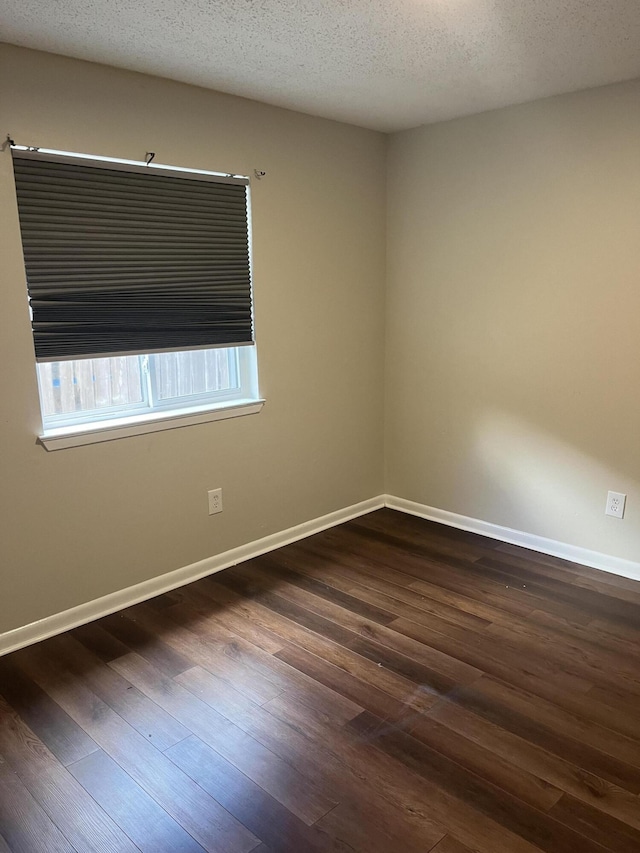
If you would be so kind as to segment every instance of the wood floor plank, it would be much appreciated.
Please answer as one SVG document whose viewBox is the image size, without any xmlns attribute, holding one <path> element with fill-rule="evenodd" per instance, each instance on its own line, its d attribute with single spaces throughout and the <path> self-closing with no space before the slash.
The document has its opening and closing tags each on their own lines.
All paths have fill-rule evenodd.
<svg viewBox="0 0 640 853">
<path fill-rule="evenodd" d="M 394 697 L 418 709 L 430 707 L 438 697 L 416 689 L 415 682 L 374 662 L 350 649 L 332 641 L 268 608 L 257 601 L 247 599 L 215 582 L 210 584 L 211 591 L 245 619 L 254 620 L 269 627 L 286 641 L 319 656 Z"/>
<path fill-rule="evenodd" d="M 340 569 L 364 584 L 367 577 L 374 577 L 376 585 L 386 592 L 389 584 L 420 594 L 427 600 L 432 599 L 446 605 L 457 607 L 462 611 L 490 621 L 499 621 L 502 615 L 526 616 L 534 610 L 541 610 L 557 616 L 570 617 L 577 623 L 587 625 L 593 615 L 580 609 L 549 605 L 549 601 L 530 594 L 518 584 L 502 584 L 473 571 L 473 561 L 444 565 L 407 554 L 399 556 L 392 551 L 381 554 L 375 547 L 340 540 L 339 547 L 320 543 L 310 546 L 305 542 L 295 545 L 318 557 L 334 560 Z"/>
<path fill-rule="evenodd" d="M 424 589 L 439 595 L 432 587 L 437 587 L 454 596 L 461 595 L 476 603 L 475 612 L 481 616 L 487 606 L 494 612 L 498 610 L 524 616 L 536 609 L 546 609 L 540 599 L 526 594 L 526 590 L 511 589 L 507 590 L 505 586 L 473 574 L 471 561 L 452 563 L 455 558 L 449 557 L 445 564 L 404 549 L 401 540 L 387 542 L 386 548 L 377 540 L 369 541 L 365 533 L 356 536 L 352 533 L 350 542 L 348 534 L 340 530 L 340 537 L 335 539 L 331 549 L 345 552 L 339 559 L 360 571 L 378 574 L 382 579 L 391 578 L 396 584 L 419 590 L 421 584 L 430 585 Z M 354 560 L 348 560 L 349 549 L 358 553 Z M 321 553 L 327 553 L 328 548 L 325 544 Z"/>
<path fill-rule="evenodd" d="M 347 593 L 351 596 L 372 604 L 383 611 L 410 618 L 414 617 L 414 621 L 435 616 L 443 620 L 469 628 L 481 628 L 491 623 L 489 619 L 480 617 L 457 606 L 421 595 L 409 589 L 407 585 L 412 579 L 407 577 L 404 585 L 393 584 L 389 576 L 380 577 L 347 567 L 339 557 L 321 557 L 317 553 L 304 548 L 304 543 L 297 543 L 283 550 L 285 554 L 278 552 L 279 563 L 290 569 L 293 565 L 297 573 L 313 579 L 322 579 L 327 586 Z M 495 619 L 499 615 L 498 611 L 491 611 Z"/>
<path fill-rule="evenodd" d="M 537 695 L 554 700 L 557 695 L 566 694 L 578 696 L 584 704 L 584 696 L 591 688 L 588 682 L 570 675 L 552 661 L 546 663 L 534 660 L 524 660 L 515 646 L 469 632 L 465 633 L 444 629 L 439 624 L 434 628 L 428 625 L 418 624 L 402 618 L 392 622 L 392 627 L 400 633 L 425 643 L 508 683 L 512 683 Z"/>
<path fill-rule="evenodd" d="M 471 849 L 454 839 L 452 835 L 448 835 L 433 849 L 432 853 L 472 853 Z"/>
<path fill-rule="evenodd" d="M 62 764 L 66 765 L 85 757 L 98 748 L 94 741 L 42 690 L 22 673 L 12 657 L 0 658 L 0 693 L 27 725 L 40 739 Z"/>
<path fill-rule="evenodd" d="M 578 625 L 566 619 L 537 611 L 533 611 L 527 619 L 527 624 L 531 622 L 541 628 L 553 633 L 559 642 L 583 642 L 596 649 L 604 649 L 624 659 L 633 659 L 636 665 L 640 667 L 640 646 L 637 641 L 626 639 L 617 634 L 609 632 L 602 627 L 596 628 L 593 622 L 586 626 Z"/>
<path fill-rule="evenodd" d="M 637 648 L 640 643 L 640 625 L 623 624 L 602 618 L 594 618 L 588 625 L 589 629 L 597 633 L 602 632 L 613 635 L 628 641 Z"/>
<path fill-rule="evenodd" d="M 384 508 L 322 532 L 0 659 L 0 853 L 213 853 L 635 853 L 640 850 L 640 583 Z"/>
<path fill-rule="evenodd" d="M 533 612 L 531 606 L 523 606 L 515 604 L 509 599 L 492 603 L 480 594 L 470 595 L 465 593 L 472 592 L 471 587 L 465 590 L 458 586 L 454 588 L 439 585 L 438 579 L 425 572 L 420 579 L 370 560 L 360 561 L 357 568 L 349 569 L 353 578 L 362 586 L 370 585 L 375 588 L 390 595 L 398 596 L 418 607 L 427 607 L 431 601 L 459 610 L 463 614 L 471 615 L 488 623 L 499 621 L 504 613 L 525 616 Z M 443 617 L 445 621 L 458 621 Z"/>
<path fill-rule="evenodd" d="M 584 577 L 579 574 L 572 579 L 572 584 L 581 588 L 590 590 L 606 596 L 622 600 L 640 606 L 640 592 L 637 588 L 638 582 L 615 576 L 613 577 L 623 582 L 621 583 L 615 583 L 603 578 L 597 578 Z"/>
<path fill-rule="evenodd" d="M 174 605 L 190 605 L 196 611 L 207 616 L 207 620 L 212 635 L 231 637 L 235 640 L 242 639 L 270 654 L 278 651 L 282 646 L 282 640 L 276 635 L 253 623 L 244 622 L 234 617 L 234 614 L 222 605 L 215 604 L 211 597 L 206 594 L 206 588 L 201 582 L 188 585 L 173 593 L 174 604 L 171 608 L 172 613 L 179 612 L 179 608 Z"/>
<path fill-rule="evenodd" d="M 394 531 L 404 535 L 409 531 L 419 537 L 445 539 L 453 544 L 470 546 L 475 548 L 476 552 L 488 550 L 493 551 L 504 543 L 496 539 L 459 528 L 451 527 L 408 513 L 386 507 L 381 510 L 357 517 L 354 522 L 362 526 Z"/>
<path fill-rule="evenodd" d="M 615 758 L 619 761 L 638 769 L 637 775 L 640 780 L 640 743 L 630 738 L 585 719 L 579 714 L 571 713 L 544 699 L 530 694 L 512 685 L 506 684 L 490 676 L 485 675 L 474 683 L 473 688 L 518 713 L 532 716 L 539 723 L 548 727 L 558 733 Z"/>
<path fill-rule="evenodd" d="M 299 588 L 293 584 L 280 579 L 276 587 L 277 595 L 356 634 L 385 646 L 448 678 L 454 683 L 467 683 L 474 680 L 480 675 L 481 671 L 436 650 L 429 648 L 386 627 L 395 617 L 390 613 L 385 624 L 365 617 L 308 590 Z M 272 588 L 273 580 L 269 572 L 255 566 L 246 565 L 237 568 L 240 576 L 258 580 L 262 589 L 268 590 Z"/>
<path fill-rule="evenodd" d="M 277 577 L 288 585 L 304 591 L 333 605 L 338 605 L 350 613 L 360 616 L 369 621 L 385 625 L 394 620 L 394 614 L 378 606 L 369 604 L 356 596 L 352 595 L 323 582 L 292 570 L 279 560 L 276 552 L 258 558 L 244 565 L 255 568 L 271 577 Z"/>
<path fill-rule="evenodd" d="M 69 670 L 76 674 L 92 692 L 161 751 L 188 736 L 190 732 L 163 710 L 107 665 L 96 657 L 72 637 L 67 635 L 63 635 L 51 639 L 49 646 L 58 659 L 68 661 Z"/>
<path fill-rule="evenodd" d="M 402 820 L 399 811 L 374 811 L 365 803 L 358 808 L 353 805 L 339 805 L 317 823 L 317 828 L 327 833 L 338 842 L 338 850 L 356 850 L 368 853 L 388 853 L 394 849 L 403 853 L 428 853 L 432 848 L 432 837 L 426 838 L 412 827 L 408 827 Z"/>
<path fill-rule="evenodd" d="M 131 651 L 131 649 L 112 635 L 98 622 L 95 622 L 80 626 L 70 631 L 69 635 L 75 638 L 99 659 L 104 662 L 108 662 Z"/>
<path fill-rule="evenodd" d="M 505 759 L 513 762 L 527 771 L 577 799 L 640 830 L 640 810 L 637 796 L 560 757 L 514 733 L 448 700 L 444 700 L 428 712 L 428 716 Z"/>
<path fill-rule="evenodd" d="M 148 696 L 170 712 L 201 740 L 306 823 L 311 824 L 323 816 L 337 804 L 323 796 L 313 783 L 245 732 L 226 719 L 217 714 L 180 684 L 166 677 L 141 657 L 133 653 L 110 663 L 114 667 Z M 181 673 L 183 679 L 187 673 Z"/>
<path fill-rule="evenodd" d="M 458 682 L 431 667 L 374 640 L 362 636 L 275 593 L 259 591 L 255 594 L 251 594 L 246 583 L 236 575 L 233 579 L 222 580 L 223 586 L 228 584 L 236 591 L 240 590 L 267 608 L 292 622 L 333 642 L 340 646 L 351 649 L 359 655 L 420 686 L 423 692 L 432 693 L 437 696 L 444 694 L 453 688 Z M 479 674 L 474 672 L 473 677 Z"/>
<path fill-rule="evenodd" d="M 291 666 L 276 653 L 286 645 L 284 639 L 278 638 L 277 650 L 272 654 L 266 653 L 263 647 L 256 646 L 242 637 L 230 635 L 223 640 L 214 633 L 213 636 L 221 640 L 220 649 L 238 665 L 246 666 L 248 670 L 267 680 L 271 689 L 276 688 L 279 692 L 300 690 L 306 697 L 306 701 L 314 700 L 329 712 L 336 714 L 348 720 L 363 709 L 325 687 L 319 682 L 309 677 L 298 668 Z M 168 615 L 206 640 L 212 639 L 209 620 L 203 621 L 194 615 L 194 610 L 201 614 L 205 606 L 202 602 L 197 608 L 184 607 L 167 609 Z M 204 594 L 203 598 L 211 607 L 212 599 Z M 248 621 L 236 616 L 237 622 L 242 623 Z M 273 693 L 268 697 L 273 698 Z"/>
<path fill-rule="evenodd" d="M 507 694 L 497 689 L 496 684 L 476 682 L 472 687 L 465 687 L 451 693 L 448 697 L 454 702 L 505 729 L 523 737 L 555 755 L 604 779 L 623 789 L 636 794 L 640 792 L 640 779 L 637 769 L 620 760 L 600 751 L 589 744 L 556 731 L 553 718 L 550 719 L 550 726 L 540 723 L 533 708 L 524 713 L 516 709 L 517 703 L 511 703 Z"/>
<path fill-rule="evenodd" d="M 638 737 L 637 716 L 640 704 L 625 710 L 626 703 L 633 697 L 624 692 L 614 694 L 611 689 L 605 692 L 593 687 L 585 692 L 583 679 L 578 680 L 577 691 L 575 682 L 563 677 L 564 670 L 555 662 L 546 658 L 537 660 L 530 655 L 526 655 L 526 665 L 518 664 L 518 656 L 523 661 L 523 654 L 518 655 L 513 645 L 496 654 L 496 646 L 478 648 L 477 644 L 466 643 L 460 648 L 455 632 L 450 631 L 442 638 L 442 625 L 436 625 L 437 634 L 429 625 L 419 625 L 403 619 L 393 623 L 393 627 L 425 642 L 446 650 L 451 654 L 478 666 L 482 666 L 486 673 L 550 701 L 571 714 L 576 714 L 601 726 L 614 729 L 630 737 Z M 545 669 L 554 679 L 545 678 Z M 589 697 L 589 701 L 585 701 L 585 695 Z M 491 649 L 494 653 L 488 656 Z"/>
<path fill-rule="evenodd" d="M 410 543 L 420 545 L 428 544 L 436 548 L 444 555 L 475 559 L 480 555 L 494 552 L 500 543 L 496 540 L 456 528 L 445 528 L 440 524 L 393 510 L 384 510 L 378 513 L 371 513 L 366 516 L 359 517 L 343 526 L 348 529 L 354 528 L 360 531 L 369 529 L 400 537 Z"/>
<path fill-rule="evenodd" d="M 417 774 L 393 757 L 376 748 L 346 727 L 340 731 L 326 725 L 325 721 L 288 701 L 282 695 L 263 706 L 271 714 L 300 731 L 304 731 L 310 744 L 317 742 L 328 745 L 338 762 L 361 779 L 365 766 L 376 780 L 376 788 L 391 802 L 404 808 L 406 815 L 418 815 L 432 822 L 428 827 L 433 840 L 444 825 L 449 826 L 455 835 L 482 853 L 538 853 L 539 848 L 488 817 L 426 777 Z"/>
<path fill-rule="evenodd" d="M 20 654 L 20 662 L 34 679 L 44 689 L 86 730 L 107 754 L 172 817 L 210 853 L 247 853 L 257 845 L 257 839 L 168 759 L 82 683 L 63 669 L 53 670 L 40 648 L 23 650 Z"/>
<path fill-rule="evenodd" d="M 188 606 L 182 605 L 176 605 L 159 612 L 152 612 L 139 606 L 136 611 L 148 630 L 154 629 L 162 633 L 165 643 L 190 662 L 190 669 L 195 664 L 208 668 L 217 676 L 258 704 L 275 697 L 281 692 L 281 687 L 271 679 L 266 677 L 237 659 L 234 653 L 234 643 L 229 641 L 227 637 L 216 636 L 208 620 Z M 160 665 L 158 669 L 171 676 L 171 669 L 165 670 Z M 238 639 L 235 643 L 236 649 L 241 648 Z"/>
<path fill-rule="evenodd" d="M 360 595 L 360 588 L 376 590 L 420 607 L 421 600 L 426 608 L 436 608 L 440 606 L 446 609 L 442 614 L 435 614 L 456 624 L 459 620 L 453 617 L 457 611 L 459 618 L 471 617 L 486 623 L 499 619 L 503 611 L 474 597 L 466 596 L 459 590 L 451 590 L 428 582 L 423 575 L 421 582 L 425 588 L 419 593 L 409 586 L 417 581 L 416 576 L 399 571 L 399 561 L 381 560 L 374 555 L 364 556 L 358 553 L 357 546 L 352 546 L 350 550 L 331 546 L 327 542 L 304 540 L 286 548 L 296 550 L 298 570 L 314 576 L 324 576 L 327 571 L 331 579 L 340 578 L 353 580 L 351 593 Z M 531 608 L 521 608 L 524 614 L 531 613 Z"/>
<path fill-rule="evenodd" d="M 631 694 L 620 689 L 595 687 L 587 693 L 589 708 L 588 716 L 615 730 L 622 731 L 639 741 L 637 727 L 633 725 L 633 720 L 637 720 L 640 713 L 640 697 L 636 694 Z M 598 716 L 594 718 L 591 714 L 592 704 L 599 710 Z M 626 731 L 630 724 L 631 731 Z"/>
<path fill-rule="evenodd" d="M 391 628 L 415 639 L 443 649 L 452 648 L 449 654 L 469 663 L 476 663 L 476 668 L 488 672 L 492 672 L 499 678 L 506 669 L 505 678 L 510 681 L 520 673 L 526 676 L 530 674 L 546 682 L 551 682 L 560 685 L 563 689 L 585 694 L 594 686 L 586 677 L 572 673 L 559 663 L 545 656 L 529 655 L 525 666 L 523 666 L 523 656 L 517 640 L 513 639 L 496 638 L 490 634 L 488 628 L 481 631 L 466 631 L 446 624 L 418 625 L 405 619 L 398 619 L 391 623 Z"/>
<path fill-rule="evenodd" d="M 297 708 L 297 717 L 287 722 L 259 706 L 237 713 L 232 718 L 236 723 L 278 755 L 294 766 L 301 763 L 317 785 L 322 785 L 327 794 L 339 800 L 340 804 L 351 807 L 359 812 L 364 809 L 385 816 L 385 821 L 407 823 L 421 839 L 436 837 L 445 831 L 436 825 L 421 804 L 420 793 L 408 795 L 405 787 L 393 804 L 388 799 L 387 792 L 379 789 L 377 772 L 368 773 L 366 764 L 359 762 L 353 767 L 344 763 L 342 754 L 337 754 L 330 748 L 326 730 L 322 728 L 322 737 L 316 738 L 312 726 L 302 723 L 319 718 L 325 727 L 329 722 L 322 713 L 286 697 L 287 706 Z M 217 692 L 213 689 L 198 695 L 222 713 L 230 713 L 229 709 L 221 708 Z M 203 671 L 204 678 L 209 675 Z M 179 678 L 186 678 L 186 673 Z"/>
<path fill-rule="evenodd" d="M 564 795 L 560 801 L 551 809 L 551 814 L 566 825 L 583 834 L 593 839 L 607 849 L 613 850 L 617 853 L 636 853 L 640 848 L 640 832 L 625 822 L 616 819 L 568 795 Z"/>
<path fill-rule="evenodd" d="M 347 578 L 344 582 L 352 595 L 358 595 L 366 600 L 388 609 L 398 618 L 402 617 L 421 624 L 434 625 L 434 618 L 440 622 L 449 623 L 467 630 L 481 630 L 492 623 L 486 618 L 482 618 L 466 611 L 427 597 L 407 588 L 392 587 L 381 582 L 377 584 L 382 591 L 372 588 L 371 581 L 361 577 L 359 583 L 350 582 Z M 497 613 L 494 618 L 500 618 Z"/>
<path fill-rule="evenodd" d="M 0 752 L 34 799 L 59 829 L 72 847 L 92 853 L 135 853 L 136 849 L 131 841 L 93 800 L 4 700 L 0 697 Z"/>
<path fill-rule="evenodd" d="M 618 582 L 610 582 L 604 572 L 596 570 L 587 571 L 585 567 L 574 564 L 565 563 L 560 566 L 538 560 L 533 560 L 498 548 L 489 555 L 490 559 L 508 568 L 511 572 L 524 579 L 528 576 L 535 575 L 538 582 L 543 583 L 547 580 L 559 582 L 575 587 L 580 591 L 589 591 L 606 597 L 640 605 L 640 592 L 637 588 L 637 582 L 614 576 Z M 576 591 L 568 589 L 567 593 L 573 595 Z M 580 592 L 576 596 L 577 601 Z"/>
<path fill-rule="evenodd" d="M 429 716 L 420 716 L 412 723 L 409 733 L 423 744 L 443 755 L 477 776 L 515 796 L 527 804 L 547 812 L 562 796 L 563 791 L 547 781 L 530 772 L 525 768 L 509 761 L 494 751 L 484 747 L 452 731 Z"/>
<path fill-rule="evenodd" d="M 591 853 L 603 853 L 603 847 L 539 810 L 529 806 L 503 789 L 497 790 L 495 786 L 472 773 L 466 772 L 454 761 L 428 747 L 408 734 L 375 718 L 367 712 L 363 713 L 348 724 L 371 744 L 404 764 L 418 774 L 430 780 L 437 779 L 438 785 L 518 836 L 524 838 L 548 853 L 564 853 L 573 849 Z"/>
<path fill-rule="evenodd" d="M 367 709 L 385 719 L 398 720 L 406 716 L 410 709 L 405 704 L 379 689 L 359 679 L 350 673 L 319 656 L 311 654 L 304 649 L 291 645 L 277 653 L 278 658 L 285 661 L 354 703 L 362 710 Z"/>
<path fill-rule="evenodd" d="M 506 543 L 499 543 L 494 554 L 503 553 L 514 557 L 525 565 L 537 569 L 549 567 L 560 570 L 564 576 L 574 579 L 586 578 L 602 584 L 606 584 L 618 590 L 629 590 L 639 595 L 638 582 L 615 574 L 602 571 L 546 554 Z M 611 595 L 616 594 L 612 588 Z"/>
<path fill-rule="evenodd" d="M 174 853 L 204 853 L 204 848 L 199 844 L 175 821 L 102 750 L 98 751 L 70 766 L 69 771 L 93 798 L 120 826 L 143 853 L 154 853 L 164 850 Z"/>
<path fill-rule="evenodd" d="M 556 602 L 539 589 L 531 590 L 525 584 L 504 582 L 499 572 L 493 572 L 478 565 L 477 559 L 461 558 L 454 553 L 450 555 L 433 547 L 433 543 L 421 545 L 412 544 L 398 536 L 363 528 L 353 523 L 347 532 L 343 533 L 344 528 L 340 529 L 340 534 L 361 536 L 364 541 L 363 550 L 370 549 L 373 543 L 383 553 L 393 553 L 398 563 L 398 554 L 405 555 L 398 564 L 403 571 L 414 575 L 417 581 L 436 579 L 439 584 L 449 588 L 466 590 L 471 597 L 478 596 L 487 601 L 512 612 L 540 609 L 553 613 L 573 612 L 575 620 L 583 619 L 586 623 L 591 617 L 578 606 L 573 606 L 564 601 Z"/>
<path fill-rule="evenodd" d="M 127 618 L 121 613 L 116 613 L 101 620 L 101 626 L 132 650 L 137 652 L 171 676 L 175 675 L 189 668 L 190 664 L 188 660 L 177 653 L 154 634 L 146 630 L 143 626 L 136 624 L 135 619 Z"/>
<path fill-rule="evenodd" d="M 594 685 L 607 689 L 622 689 L 640 696 L 640 682 L 638 665 L 632 660 L 627 663 L 616 656 L 603 650 L 599 651 L 590 648 L 585 644 L 566 642 L 562 644 L 557 643 L 557 638 L 550 638 L 541 630 L 536 630 L 535 626 L 512 623 L 492 624 L 486 630 L 487 634 L 515 644 L 528 659 L 552 661 L 566 672 Z"/>
<path fill-rule="evenodd" d="M 0 840 L 0 851 L 5 850 L 15 853 L 34 853 L 34 851 L 47 851 L 47 853 L 74 853 L 73 849 L 64 836 L 23 784 L 17 775 L 0 756 Z"/>
<path fill-rule="evenodd" d="M 308 826 L 230 764 L 223 758 L 194 736 L 166 751 L 169 758 L 240 821 L 252 831 L 255 836 L 265 841 L 275 853 L 279 851 L 303 850 L 312 853 L 322 853 L 344 849 L 339 840 L 318 828 Z"/>
<path fill-rule="evenodd" d="M 516 566 L 502 558 L 482 557 L 474 563 L 474 568 L 482 567 L 488 577 L 500 582 L 512 579 L 522 583 L 529 592 L 546 600 L 562 605 L 568 610 L 578 607 L 591 614 L 592 618 L 605 618 L 625 624 L 636 625 L 640 609 L 637 603 L 624 600 L 573 584 L 573 586 L 566 581 L 539 575 L 536 571 Z"/>
</svg>

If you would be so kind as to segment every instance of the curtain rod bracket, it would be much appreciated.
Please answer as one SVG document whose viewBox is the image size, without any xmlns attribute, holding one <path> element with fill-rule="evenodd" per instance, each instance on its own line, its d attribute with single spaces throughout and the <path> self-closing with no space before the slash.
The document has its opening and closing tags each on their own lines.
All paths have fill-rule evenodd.
<svg viewBox="0 0 640 853">
<path fill-rule="evenodd" d="M 256 179 L 260 180 L 264 177 L 266 176 L 266 171 L 262 170 L 254 169 L 254 174 L 256 178 Z"/>
<path fill-rule="evenodd" d="M 10 148 L 17 147 L 23 148 L 25 151 L 32 152 L 37 152 L 41 149 L 37 146 L 18 146 L 10 135 L 11 134 L 7 134 L 6 138 L 0 147 L 3 151 L 8 145 Z"/>
<path fill-rule="evenodd" d="M 147 167 L 148 166 L 149 166 L 155 157 L 155 152 L 146 152 L 145 159 Z"/>
</svg>

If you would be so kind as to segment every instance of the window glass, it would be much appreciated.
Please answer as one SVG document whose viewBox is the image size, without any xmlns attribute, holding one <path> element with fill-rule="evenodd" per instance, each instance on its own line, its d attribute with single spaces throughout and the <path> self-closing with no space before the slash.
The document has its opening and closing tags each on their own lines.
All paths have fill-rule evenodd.
<svg viewBox="0 0 640 853">
<path fill-rule="evenodd" d="M 238 388 L 238 377 L 236 348 L 228 349 L 216 349 L 181 352 L 161 353 L 150 356 L 150 365 L 153 372 L 157 399 L 162 400 L 180 397 L 227 391 Z"/>
<path fill-rule="evenodd" d="M 146 394 L 141 362 L 139 356 L 128 356 L 38 363 L 38 374 L 43 417 L 47 418 L 76 412 L 93 412 L 97 410 L 134 406 L 145 402 Z"/>
<path fill-rule="evenodd" d="M 99 423 L 155 412 L 175 412 L 256 398 L 257 391 L 255 347 L 213 349 L 39 363 L 37 369 L 44 430 L 83 424 Z"/>
</svg>

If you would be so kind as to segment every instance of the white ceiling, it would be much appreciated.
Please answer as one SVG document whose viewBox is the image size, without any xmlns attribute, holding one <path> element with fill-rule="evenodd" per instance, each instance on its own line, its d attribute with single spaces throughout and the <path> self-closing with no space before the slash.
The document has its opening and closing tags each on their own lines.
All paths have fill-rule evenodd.
<svg viewBox="0 0 640 853">
<path fill-rule="evenodd" d="M 640 0 L 289 0 L 53 0 L 0 0 L 2 41 L 158 75 L 384 131 L 393 131 L 552 95 L 640 76 Z"/>
</svg>

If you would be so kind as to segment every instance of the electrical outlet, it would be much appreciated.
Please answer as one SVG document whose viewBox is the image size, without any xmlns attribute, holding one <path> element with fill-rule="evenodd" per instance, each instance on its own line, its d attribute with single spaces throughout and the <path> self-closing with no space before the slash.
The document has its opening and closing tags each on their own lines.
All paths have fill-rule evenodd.
<svg viewBox="0 0 640 853">
<path fill-rule="evenodd" d="M 208 491 L 208 497 L 209 515 L 220 513 L 223 509 L 222 498 L 222 488 L 212 490 Z"/>
<path fill-rule="evenodd" d="M 607 501 L 605 510 L 605 514 L 614 517 L 622 519 L 624 516 L 626 498 L 625 494 L 609 491 L 607 497 Z"/>
</svg>

